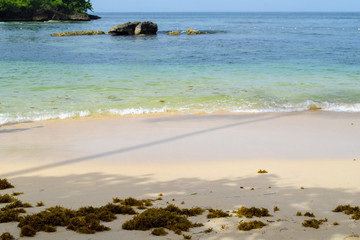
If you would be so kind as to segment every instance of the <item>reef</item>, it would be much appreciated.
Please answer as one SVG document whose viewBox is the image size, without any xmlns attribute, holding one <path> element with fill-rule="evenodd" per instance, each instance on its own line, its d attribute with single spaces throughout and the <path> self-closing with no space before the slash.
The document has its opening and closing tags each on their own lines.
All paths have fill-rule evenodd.
<svg viewBox="0 0 360 240">
<path fill-rule="evenodd" d="M 52 37 L 57 37 L 68 36 L 72 36 L 89 35 L 102 35 L 106 33 L 102 31 L 96 31 L 90 30 L 92 31 L 79 31 L 63 32 L 51 34 Z"/>
</svg>

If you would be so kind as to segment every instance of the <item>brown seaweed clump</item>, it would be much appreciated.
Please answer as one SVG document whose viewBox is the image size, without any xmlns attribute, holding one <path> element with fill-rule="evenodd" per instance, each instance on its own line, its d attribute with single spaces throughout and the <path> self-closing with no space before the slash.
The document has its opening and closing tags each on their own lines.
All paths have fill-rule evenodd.
<svg viewBox="0 0 360 240">
<path fill-rule="evenodd" d="M 57 226 L 62 226 L 79 233 L 92 234 L 96 232 L 110 230 L 110 228 L 100 224 L 100 221 L 112 221 L 117 217 L 113 214 L 122 212 L 122 208 L 117 208 L 116 205 L 109 204 L 99 208 L 89 207 L 83 207 L 76 211 L 58 206 L 49 208 L 36 214 L 20 217 L 18 227 L 20 227 L 22 236 L 34 236 L 38 231 L 51 232 L 55 232 Z"/>
<path fill-rule="evenodd" d="M 187 235 L 183 234 L 184 239 L 192 239 L 192 235 Z"/>
<path fill-rule="evenodd" d="M 317 229 L 325 222 L 329 221 L 325 218 L 326 219 L 315 220 L 317 219 L 303 220 L 305 221 L 301 224 L 305 227 L 311 227 Z"/>
<path fill-rule="evenodd" d="M 190 216 L 194 216 L 201 215 L 205 210 L 199 207 L 196 207 L 188 209 L 187 208 L 181 209 L 173 204 L 170 204 L 164 209 L 171 212 L 174 212 L 180 215 Z"/>
<path fill-rule="evenodd" d="M 273 210 L 274 212 L 279 211 L 280 211 L 279 207 L 277 206 L 275 206 Z"/>
<path fill-rule="evenodd" d="M 40 202 L 37 202 L 36 207 L 40 207 L 44 206 L 44 204 L 41 200 Z"/>
<path fill-rule="evenodd" d="M 10 184 L 6 178 L 4 179 L 0 179 L 0 190 L 6 189 L 9 188 L 14 188 L 14 187 L 11 183 Z"/>
<path fill-rule="evenodd" d="M 24 192 L 14 192 L 13 191 L 12 196 L 18 196 L 24 194 Z"/>
<path fill-rule="evenodd" d="M 16 198 L 14 198 L 8 194 L 4 194 L 6 195 L 0 195 L 0 203 L 10 203 L 16 200 L 14 199 Z"/>
<path fill-rule="evenodd" d="M 342 212 L 347 215 L 351 215 L 352 213 L 352 219 L 359 220 L 360 220 L 360 208 L 359 206 L 353 207 L 350 206 L 352 205 L 339 205 L 332 211 L 335 212 Z"/>
<path fill-rule="evenodd" d="M 79 233 L 90 234 L 94 234 L 97 232 L 107 231 L 111 230 L 110 228 L 100 224 L 100 220 L 98 218 L 96 214 L 89 214 L 83 217 L 77 217 L 70 219 L 69 223 L 68 223 L 66 228 L 75 231 Z"/>
<path fill-rule="evenodd" d="M 264 227 L 265 226 L 267 226 L 267 224 L 266 224 L 261 221 L 258 221 L 254 220 L 256 221 L 244 222 L 240 222 L 240 223 L 238 227 L 239 230 L 244 231 L 249 231 L 253 229 L 260 229 Z"/>
<path fill-rule="evenodd" d="M 190 227 L 191 228 L 196 226 L 191 222 L 184 216 L 175 211 L 170 211 L 166 209 L 162 208 L 152 208 L 146 210 L 138 215 L 134 216 L 134 218 L 125 222 L 122 226 L 123 229 L 128 230 L 140 230 L 144 231 L 148 230 L 152 228 L 165 228 L 175 232 L 177 234 L 181 234 L 182 231 L 189 231 Z"/>
<path fill-rule="evenodd" d="M 159 228 L 156 228 L 152 230 L 151 234 L 157 236 L 164 236 L 168 234 L 163 227 Z"/>
<path fill-rule="evenodd" d="M 299 210 L 296 214 L 296 216 L 302 216 L 302 214 Z"/>
<path fill-rule="evenodd" d="M 14 236 L 13 236 L 8 232 L 3 233 L 0 237 L 0 240 L 15 240 Z"/>
<path fill-rule="evenodd" d="M 265 208 L 260 208 L 252 207 L 250 208 L 242 207 L 237 211 L 233 211 L 240 217 L 242 217 L 251 218 L 255 216 L 256 217 L 270 217 L 273 216 L 269 214 L 269 210 Z"/>
<path fill-rule="evenodd" d="M 307 212 L 304 214 L 304 216 L 309 217 L 315 217 L 315 215 L 313 213 Z"/>
<path fill-rule="evenodd" d="M 209 209 L 209 214 L 207 216 L 208 219 L 217 218 L 227 217 L 231 216 L 227 213 L 219 209 Z"/>
<path fill-rule="evenodd" d="M 268 173 L 264 168 L 264 170 L 260 169 L 257 173 L 261 174 L 265 174 Z"/>
<path fill-rule="evenodd" d="M 19 221 L 19 217 L 20 213 L 24 213 L 27 212 L 23 209 L 8 209 L 0 211 L 0 223 L 17 222 Z"/>
<path fill-rule="evenodd" d="M 3 211 L 10 209 L 25 208 L 32 208 L 32 205 L 28 203 L 24 203 L 21 201 L 16 199 L 10 204 L 9 204 L 2 208 L 0 209 Z"/>
<path fill-rule="evenodd" d="M 145 208 L 153 205 L 153 204 L 150 199 L 142 200 L 138 200 L 134 198 L 130 197 L 128 198 L 123 200 L 118 198 L 113 198 L 113 203 L 119 203 L 126 206 L 135 206 L 139 209 L 147 209 Z"/>
</svg>

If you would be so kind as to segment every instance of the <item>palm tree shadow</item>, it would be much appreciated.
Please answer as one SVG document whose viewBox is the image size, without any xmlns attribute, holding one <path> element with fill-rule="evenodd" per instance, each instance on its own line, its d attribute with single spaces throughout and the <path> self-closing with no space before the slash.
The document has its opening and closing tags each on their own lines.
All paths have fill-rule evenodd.
<svg viewBox="0 0 360 240">
<path fill-rule="evenodd" d="M 253 117 L 261 117 L 256 119 L 249 119 L 238 121 L 237 122 L 221 126 L 197 131 L 183 134 L 163 139 L 141 144 L 124 148 L 117 149 L 115 150 L 97 154 L 81 157 L 50 164 L 43 165 L 17 171 L 9 172 L 5 173 L 1 173 L 2 176 L 8 177 L 35 172 L 37 171 L 49 169 L 77 163 L 81 162 L 88 161 L 100 158 L 107 157 L 146 148 L 149 148 L 154 146 L 176 141 L 212 132 L 215 132 L 243 125 L 266 121 L 279 118 L 285 115 L 281 114 L 278 114 L 276 115 L 263 117 L 262 115 L 253 115 Z"/>
</svg>

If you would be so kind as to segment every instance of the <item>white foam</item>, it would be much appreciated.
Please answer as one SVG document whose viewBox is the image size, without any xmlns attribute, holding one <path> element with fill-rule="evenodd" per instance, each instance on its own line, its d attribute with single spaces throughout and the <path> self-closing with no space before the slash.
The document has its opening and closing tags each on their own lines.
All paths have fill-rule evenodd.
<svg viewBox="0 0 360 240">
<path fill-rule="evenodd" d="M 321 102 L 321 103 L 312 101 L 308 101 L 296 104 L 284 104 L 278 107 L 273 103 L 264 104 L 260 109 L 260 107 L 256 108 L 256 105 L 252 103 L 247 103 L 242 106 L 235 106 L 227 107 L 221 106 L 221 104 L 213 106 L 206 106 L 202 104 L 190 104 L 188 107 L 174 108 L 165 107 L 161 108 L 154 108 L 150 109 L 139 107 L 140 108 L 109 109 L 95 111 L 99 114 L 124 115 L 139 115 L 155 113 L 177 112 L 178 113 L 191 114 L 201 112 L 205 112 L 209 114 L 220 111 L 224 112 L 241 113 L 255 113 L 278 112 L 293 112 L 306 111 L 315 106 L 318 109 L 323 111 L 338 112 L 360 112 L 360 103 L 353 104 L 337 103 Z M 23 114 L 19 113 L 14 116 L 7 113 L 0 114 L 0 125 L 11 123 L 27 122 L 34 121 L 41 121 L 53 119 L 65 119 L 69 118 L 90 116 L 93 113 L 87 109 L 82 111 L 62 112 L 58 113 L 54 112 L 32 112 Z"/>
</svg>

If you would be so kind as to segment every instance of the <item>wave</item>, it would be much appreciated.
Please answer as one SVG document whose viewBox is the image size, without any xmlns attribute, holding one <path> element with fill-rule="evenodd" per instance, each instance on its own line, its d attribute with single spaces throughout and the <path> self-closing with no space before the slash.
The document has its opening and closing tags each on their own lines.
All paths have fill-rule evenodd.
<svg viewBox="0 0 360 240">
<path fill-rule="evenodd" d="M 56 119 L 78 118 L 79 117 L 113 115 L 123 116 L 134 115 L 164 114 L 168 113 L 189 114 L 203 113 L 212 114 L 219 112 L 240 113 L 260 113 L 283 112 L 295 112 L 310 111 L 345 112 L 360 112 L 360 103 L 352 104 L 329 103 L 327 102 L 317 103 L 313 101 L 307 101 L 299 104 L 287 104 L 280 106 L 266 106 L 255 108 L 250 105 L 241 107 L 237 106 L 222 107 L 216 106 L 218 107 L 205 106 L 201 107 L 201 103 L 197 108 L 193 106 L 187 107 L 171 108 L 167 107 L 159 108 L 130 108 L 118 109 L 114 108 L 108 109 L 101 109 L 94 111 L 87 110 L 64 112 L 35 112 L 11 114 L 8 113 L 4 114 L 0 114 L 0 125 L 15 123 L 40 121 Z"/>
</svg>

